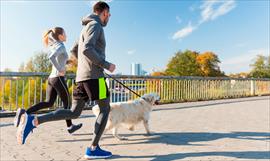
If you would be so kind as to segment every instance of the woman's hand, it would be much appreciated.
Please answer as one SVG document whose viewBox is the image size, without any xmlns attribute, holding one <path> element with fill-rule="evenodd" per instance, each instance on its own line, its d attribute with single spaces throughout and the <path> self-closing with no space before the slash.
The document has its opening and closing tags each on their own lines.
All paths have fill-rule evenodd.
<svg viewBox="0 0 270 161">
<path fill-rule="evenodd" d="M 59 71 L 59 76 L 65 76 L 65 73 L 67 72 L 63 71 Z"/>
</svg>

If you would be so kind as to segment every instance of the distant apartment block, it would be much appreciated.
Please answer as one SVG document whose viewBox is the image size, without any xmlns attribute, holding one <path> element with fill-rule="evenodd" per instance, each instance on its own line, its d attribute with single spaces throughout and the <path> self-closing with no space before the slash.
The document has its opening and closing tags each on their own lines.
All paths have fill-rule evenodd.
<svg viewBox="0 0 270 161">
<path fill-rule="evenodd" d="M 139 63 L 132 63 L 131 66 L 131 75 L 142 75 L 142 65 Z"/>
</svg>

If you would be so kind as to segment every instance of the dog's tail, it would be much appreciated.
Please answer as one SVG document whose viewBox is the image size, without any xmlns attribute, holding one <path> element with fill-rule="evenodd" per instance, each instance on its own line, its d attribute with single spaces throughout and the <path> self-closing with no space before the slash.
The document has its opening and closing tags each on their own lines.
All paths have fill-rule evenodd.
<svg viewBox="0 0 270 161">
<path fill-rule="evenodd" d="M 96 106 L 92 107 L 92 111 L 97 118 L 98 114 L 99 116 L 100 110 L 98 105 L 94 105 Z"/>
</svg>

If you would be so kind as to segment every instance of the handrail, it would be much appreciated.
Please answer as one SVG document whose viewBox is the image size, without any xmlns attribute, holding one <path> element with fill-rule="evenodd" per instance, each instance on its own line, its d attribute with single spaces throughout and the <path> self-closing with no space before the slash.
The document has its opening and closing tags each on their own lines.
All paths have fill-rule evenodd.
<svg viewBox="0 0 270 161">
<path fill-rule="evenodd" d="M 174 79 L 181 80 L 185 79 L 198 80 L 255 80 L 270 81 L 270 78 L 241 78 L 223 77 L 208 77 L 190 76 L 145 76 L 127 75 L 111 75 L 112 77 L 117 78 L 126 78 L 145 79 Z M 49 76 L 49 73 L 39 72 L 0 72 L 0 77 L 17 77 L 15 76 L 27 77 L 40 76 L 45 77 Z M 74 74 L 69 74 L 68 72 L 67 77 L 70 78 L 75 78 L 76 75 Z"/>
</svg>

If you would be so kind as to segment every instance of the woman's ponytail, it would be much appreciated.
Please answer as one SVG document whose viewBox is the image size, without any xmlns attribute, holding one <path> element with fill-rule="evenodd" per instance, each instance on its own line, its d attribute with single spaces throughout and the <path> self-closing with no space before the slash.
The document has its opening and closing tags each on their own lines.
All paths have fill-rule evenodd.
<svg viewBox="0 0 270 161">
<path fill-rule="evenodd" d="M 60 27 L 56 27 L 54 28 L 49 30 L 44 33 L 43 37 L 43 41 L 46 47 L 49 45 L 49 34 L 52 33 L 51 36 L 54 40 L 59 41 L 59 35 L 62 35 L 64 33 L 64 29 Z"/>
<path fill-rule="evenodd" d="M 45 45 L 47 47 L 49 43 L 49 34 L 53 31 L 51 29 L 47 31 L 46 31 L 43 36 L 43 42 Z"/>
</svg>

